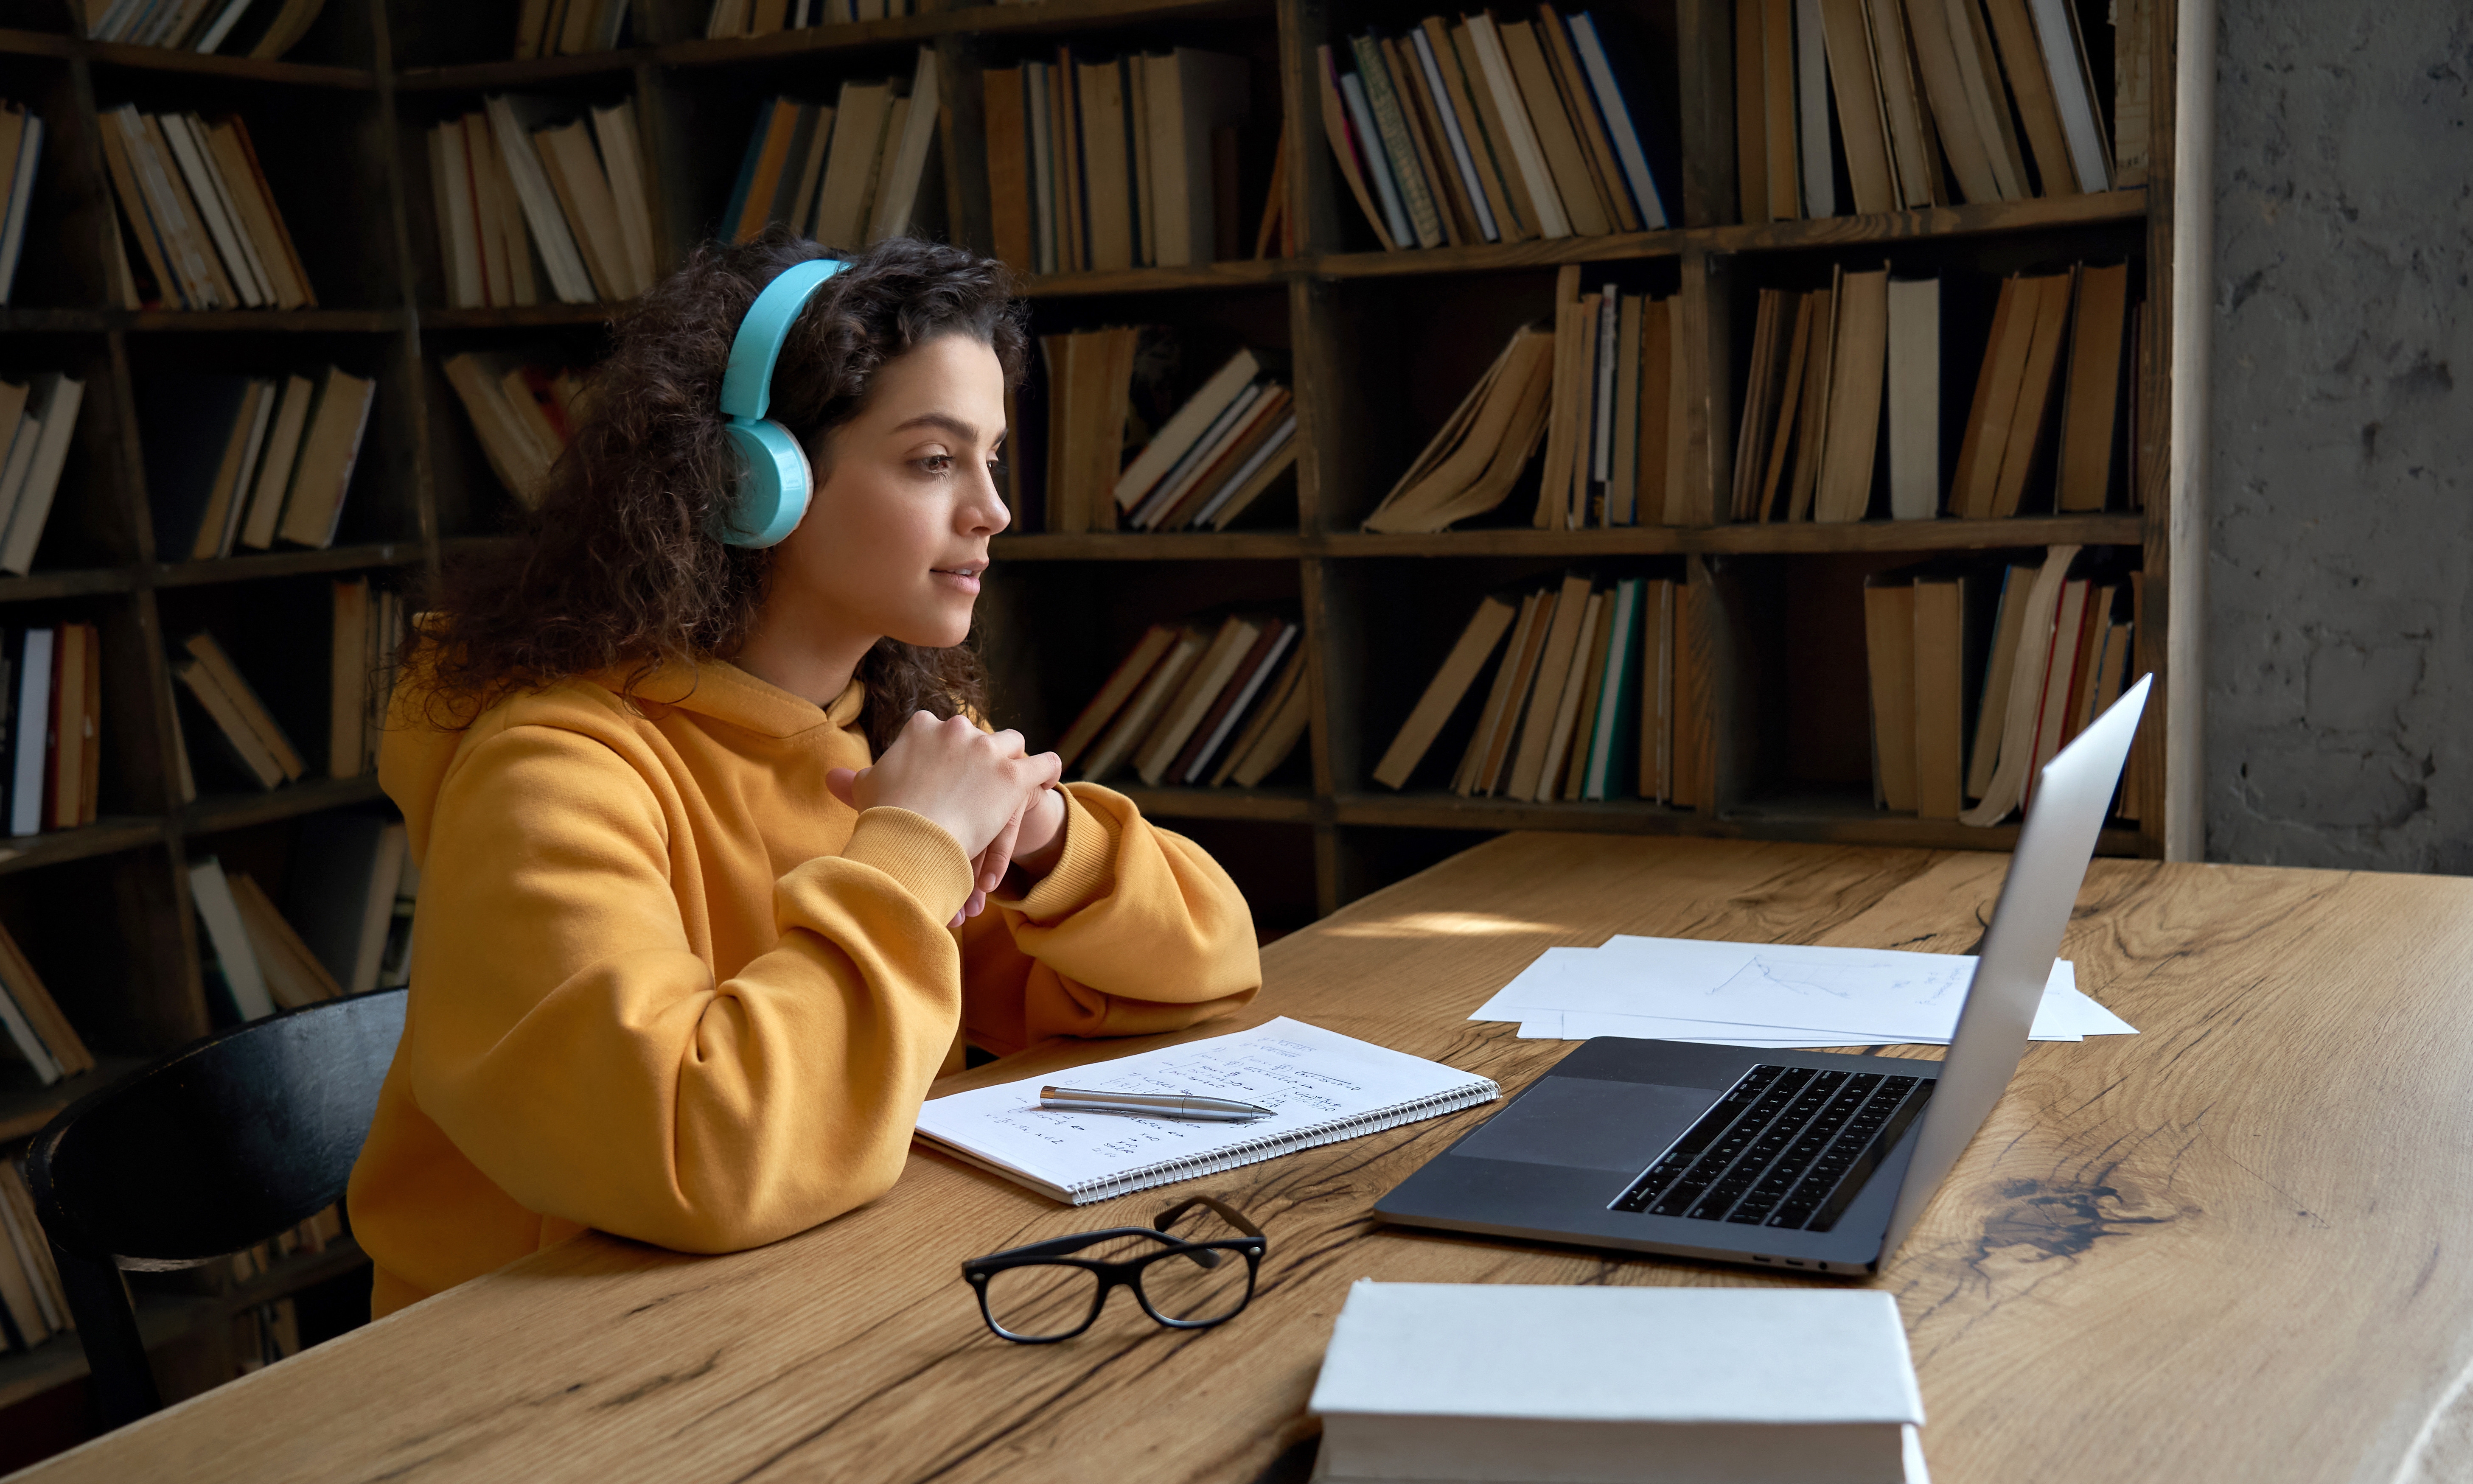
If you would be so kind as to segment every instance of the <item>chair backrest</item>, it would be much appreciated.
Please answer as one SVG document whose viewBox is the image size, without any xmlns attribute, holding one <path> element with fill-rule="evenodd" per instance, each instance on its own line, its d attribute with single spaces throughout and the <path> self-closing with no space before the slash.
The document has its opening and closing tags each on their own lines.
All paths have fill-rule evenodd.
<svg viewBox="0 0 2473 1484">
<path fill-rule="evenodd" d="M 335 1000 L 262 1019 L 204 1039 L 64 1109 L 33 1141 L 26 1173 L 51 1243 L 65 1253 L 132 1270 L 185 1268 L 252 1246 L 339 1200 L 372 1121 L 376 1098 L 404 1025 L 406 991 L 397 989 Z"/>
</svg>

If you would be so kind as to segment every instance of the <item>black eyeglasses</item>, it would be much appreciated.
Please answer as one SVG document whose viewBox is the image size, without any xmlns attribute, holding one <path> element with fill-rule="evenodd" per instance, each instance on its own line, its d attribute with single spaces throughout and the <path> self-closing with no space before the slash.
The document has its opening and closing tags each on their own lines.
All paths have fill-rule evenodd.
<svg viewBox="0 0 2473 1484">
<path fill-rule="evenodd" d="M 1124 1227 L 1069 1235 L 967 1260 L 962 1275 L 977 1293 L 985 1323 L 999 1337 L 1022 1343 L 1053 1343 L 1078 1335 L 1094 1324 L 1113 1287 L 1130 1286 L 1145 1313 L 1158 1324 L 1174 1328 L 1204 1328 L 1231 1319 L 1250 1301 L 1260 1261 L 1267 1250 L 1267 1238 L 1246 1217 L 1210 1196 L 1194 1196 L 1162 1210 L 1151 1228 Z"/>
</svg>

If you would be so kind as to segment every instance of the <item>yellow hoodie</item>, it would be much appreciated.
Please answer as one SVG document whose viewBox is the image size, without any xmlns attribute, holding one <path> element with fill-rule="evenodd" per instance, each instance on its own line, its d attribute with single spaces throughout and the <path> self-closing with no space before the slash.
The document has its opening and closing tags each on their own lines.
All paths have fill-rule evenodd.
<svg viewBox="0 0 2473 1484">
<path fill-rule="evenodd" d="M 793 1234 L 874 1198 L 895 1182 L 930 1079 L 959 1065 L 963 1039 L 1001 1053 L 1051 1035 L 1119 1036 L 1176 1028 L 1241 1005 L 1261 983 L 1249 910 L 1228 875 L 1196 845 L 1147 823 L 1126 798 L 1091 784 L 1069 784 L 1063 858 L 1024 898 L 999 898 L 959 931 L 945 926 L 972 891 L 971 864 L 942 826 L 899 807 L 852 811 L 827 791 L 826 771 L 870 763 L 857 682 L 826 709 L 716 660 L 689 675 L 664 670 L 628 706 L 609 684 L 582 678 L 499 703 L 460 732 L 428 727 L 405 687 L 382 747 L 380 781 L 404 813 L 420 881 L 406 1026 L 348 1188 L 350 1221 L 375 1265 L 372 1316 L 383 1315 L 590 1227 L 689 1253 L 737 1251 Z"/>
</svg>

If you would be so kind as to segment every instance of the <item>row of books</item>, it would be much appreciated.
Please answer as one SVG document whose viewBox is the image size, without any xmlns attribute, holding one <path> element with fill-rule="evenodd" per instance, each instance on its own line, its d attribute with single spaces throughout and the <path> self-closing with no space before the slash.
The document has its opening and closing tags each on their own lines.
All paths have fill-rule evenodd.
<svg viewBox="0 0 2473 1484">
<path fill-rule="evenodd" d="M 138 391 L 145 471 L 160 561 L 206 560 L 231 556 L 236 548 L 266 550 L 277 540 L 324 549 L 334 540 L 374 399 L 377 382 L 331 367 L 276 376 L 173 372 L 146 378 Z"/>
<path fill-rule="evenodd" d="M 528 509 L 537 505 L 552 467 L 567 444 L 578 422 L 583 383 L 578 373 L 501 353 L 468 351 L 444 358 L 441 369 L 471 423 L 489 465 L 505 489 Z"/>
<path fill-rule="evenodd" d="M 614 302 L 634 298 L 651 286 L 656 269 L 651 207 L 632 99 L 586 110 L 588 118 L 568 117 L 559 103 L 516 95 L 486 97 L 483 110 L 444 120 L 427 132 L 430 175 L 447 297 L 454 307 L 529 305 L 540 301 L 542 281 L 559 302 Z"/>
<path fill-rule="evenodd" d="M 129 276 L 126 242 L 116 239 L 120 256 L 114 266 L 127 305 L 195 309 L 317 307 L 316 296 L 261 169 L 245 122 L 236 114 L 210 124 L 195 113 L 143 114 L 132 104 L 100 114 L 105 156 L 128 239 L 134 240 L 150 278 L 142 284 Z"/>
<path fill-rule="evenodd" d="M 749 241 L 769 222 L 780 222 L 799 234 L 837 248 L 850 249 L 905 234 L 933 202 L 922 200 L 942 110 L 940 72 L 933 50 L 922 46 L 908 83 L 897 77 L 876 82 L 844 81 L 830 106 L 778 97 L 759 108 L 735 183 L 717 233 L 732 241 Z"/>
<path fill-rule="evenodd" d="M 0 1027 L 6 1034 L 0 1044 L 29 1067 L 39 1084 L 47 1086 L 92 1069 L 97 1062 L 13 938 L 0 927 Z"/>
<path fill-rule="evenodd" d="M 332 584 L 326 773 L 345 779 L 372 772 L 393 684 L 392 663 L 406 633 L 407 618 L 401 595 L 356 577 Z M 173 674 L 203 713 L 224 754 L 261 787 L 270 790 L 308 775 L 310 763 L 211 633 L 191 634 L 173 658 Z M 194 769 L 183 745 L 180 788 L 185 801 L 195 800 Z"/>
<path fill-rule="evenodd" d="M 9 303 L 23 246 L 45 132 L 42 118 L 24 107 L 0 101 L 0 306 Z"/>
<path fill-rule="evenodd" d="M 57 494 L 84 400 L 84 381 L 60 373 L 45 371 L 21 384 L 0 380 L 0 429 L 6 429 L 6 454 L 0 456 L 0 571 L 22 576 L 29 572 Z"/>
<path fill-rule="evenodd" d="M 1611 282 L 1596 293 L 1578 294 L 1578 270 L 1569 269 L 1552 325 L 1536 323 L 1518 329 L 1472 391 L 1364 522 L 1366 530 L 1394 533 L 1433 532 L 1494 511 L 1513 493 L 1542 448 L 1544 458 L 1532 521 L 1543 529 L 1692 523 L 1684 457 L 1685 380 L 1672 299 L 1624 293 Z"/>
<path fill-rule="evenodd" d="M 630 0 L 523 0 L 517 13 L 513 57 L 521 60 L 611 51 L 621 45 L 633 7 Z"/>
<path fill-rule="evenodd" d="M 241 1022 L 380 987 L 403 922 L 398 900 L 409 878 L 407 834 L 401 821 L 347 811 L 304 819 L 294 844 L 285 902 L 279 911 L 270 894 L 245 873 L 228 870 L 216 856 L 201 857 L 189 866 L 191 896 L 200 919 L 210 988 L 228 999 L 219 1017 Z"/>
<path fill-rule="evenodd" d="M 1880 508 L 1895 519 L 2005 517 L 2029 509 L 2101 512 L 2125 479 L 2134 410 L 2131 369 L 2138 325 L 2127 264 L 2113 264 L 2003 279 L 1955 459 L 1945 458 L 1944 401 L 1970 354 L 1952 323 L 1940 276 L 1894 277 L 1889 270 L 1834 271 L 1827 290 L 1762 290 L 1736 453 L 1730 514 L 1733 520 L 1860 521 Z"/>
<path fill-rule="evenodd" d="M 52 1254 L 21 1168 L 15 1161 L 0 1157 L 0 1349 L 26 1351 L 74 1328 L 74 1321 Z"/>
<path fill-rule="evenodd" d="M 1888 212 L 1965 201 L 1981 203 L 2109 190 L 2117 175 L 2094 76 L 2071 0 L 1743 0 L 1735 11 L 1738 175 L 1743 221 L 1760 222 Z"/>
<path fill-rule="evenodd" d="M 1455 717 L 1472 724 L 1449 786 L 1461 796 L 1489 795 L 1539 802 L 1638 797 L 1686 806 L 1699 806 L 1694 730 L 1677 726 L 1677 703 L 1691 688 L 1678 667 L 1692 658 L 1690 646 L 1678 642 L 1693 601 L 1689 586 L 1670 578 L 1640 576 L 1604 583 L 1575 573 L 1548 588 L 1485 597 L 1373 770 L 1376 781 L 1405 789 Z M 1490 668 L 1492 680 L 1479 704 L 1471 705 Z"/>
<path fill-rule="evenodd" d="M 2142 575 L 2075 547 L 2055 547 L 2041 563 L 1948 560 L 1874 574 L 1862 590 L 1877 803 L 1888 809 L 1980 826 L 1994 825 L 2027 802 L 2044 765 L 2119 697 L 2137 672 L 2132 665 Z M 2127 788 L 2121 811 L 2134 818 L 2136 789 Z"/>
<path fill-rule="evenodd" d="M 1239 132 L 1251 118 L 1248 60 L 1181 46 L 1164 54 L 1134 53 L 1093 60 L 1060 46 L 1053 62 L 1036 60 L 983 74 L 991 215 L 997 255 L 1020 270 L 1044 274 L 1184 265 L 1237 256 Z"/>
<path fill-rule="evenodd" d="M 1316 57 L 1322 121 L 1345 180 L 1386 251 L 1659 229 L 1669 225 L 1669 155 L 1636 71 L 1588 12 L 1564 15 L 1542 4 L 1535 21 L 1499 20 L 1487 11 L 1453 21 L 1429 16 L 1395 36 L 1372 30 L 1345 41 L 1353 73 L 1328 45 Z"/>
<path fill-rule="evenodd" d="M 1254 787 L 1289 757 L 1306 730 L 1309 713 L 1301 627 L 1294 619 L 1262 613 L 1235 613 L 1216 623 L 1154 624 L 1128 653 L 1055 747 L 1064 766 L 1085 780 L 1103 781 L 1130 763 L 1145 785 Z"/>
<path fill-rule="evenodd" d="M 1126 528 L 1146 530 L 1226 529 L 1295 465 L 1297 412 L 1276 353 L 1241 348 L 1163 421 L 1130 460 L 1125 457 L 1135 362 L 1144 331 L 1117 328 L 1043 337 L 1049 416 L 1045 528 L 1051 532 Z"/>
<path fill-rule="evenodd" d="M 304 36 L 323 11 L 324 0 L 83 0 L 79 10 L 88 36 L 99 40 L 179 49 L 201 54 L 225 53 L 259 60 L 280 60 Z"/>
<path fill-rule="evenodd" d="M 819 25 L 896 18 L 920 13 L 917 0 L 712 0 L 704 34 L 709 39 L 755 37 Z"/>
<path fill-rule="evenodd" d="M 100 631 L 90 623 L 66 623 L 49 626 L 13 627 L 0 632 L 0 815 L 10 835 L 22 836 L 91 823 L 97 818 L 101 757 L 102 648 Z"/>
</svg>

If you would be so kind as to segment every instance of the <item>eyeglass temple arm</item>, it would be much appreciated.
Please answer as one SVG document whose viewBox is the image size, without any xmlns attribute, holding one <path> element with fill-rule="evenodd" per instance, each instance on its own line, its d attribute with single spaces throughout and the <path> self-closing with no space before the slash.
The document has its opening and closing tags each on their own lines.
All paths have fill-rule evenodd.
<svg viewBox="0 0 2473 1484">
<path fill-rule="evenodd" d="M 1154 1229 L 1164 1233 L 1179 1219 L 1197 1206 L 1205 1206 L 1246 1235 L 1260 1237 L 1263 1234 L 1259 1227 L 1236 1210 L 1213 1197 L 1197 1194 L 1163 1210 L 1154 1222 Z"/>
</svg>

